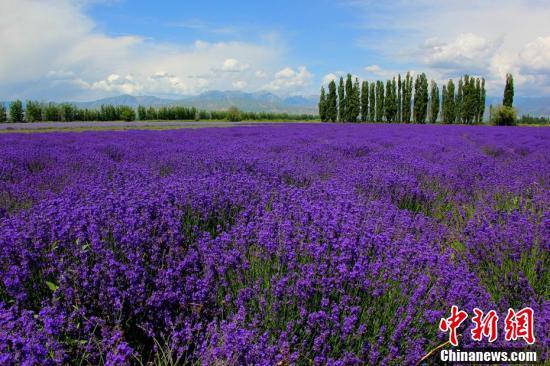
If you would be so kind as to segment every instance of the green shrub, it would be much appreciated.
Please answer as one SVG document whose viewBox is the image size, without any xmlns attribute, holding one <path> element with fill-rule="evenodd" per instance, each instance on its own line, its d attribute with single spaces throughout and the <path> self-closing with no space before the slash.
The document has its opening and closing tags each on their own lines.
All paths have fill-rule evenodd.
<svg viewBox="0 0 550 366">
<path fill-rule="evenodd" d="M 504 106 L 498 106 L 492 110 L 491 117 L 491 124 L 499 126 L 511 126 L 516 125 L 517 118 L 517 114 L 516 110 L 512 107 Z"/>
</svg>

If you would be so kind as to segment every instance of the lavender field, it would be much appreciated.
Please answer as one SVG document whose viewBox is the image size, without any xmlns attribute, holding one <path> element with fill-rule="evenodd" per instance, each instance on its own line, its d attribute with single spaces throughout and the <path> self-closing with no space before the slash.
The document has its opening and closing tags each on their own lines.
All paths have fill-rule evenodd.
<svg viewBox="0 0 550 366">
<path fill-rule="evenodd" d="M 461 126 L 355 125 L 348 124 L 208 128 L 197 130 L 22 134 L 0 135 L 0 365 L 106 364 L 257 365 L 411 365 L 449 338 L 437 328 L 441 317 L 447 317 L 453 304 L 471 314 L 474 307 L 496 310 L 502 318 L 508 308 L 531 307 L 535 313 L 535 336 L 540 347 L 550 346 L 550 213 L 550 129 Z M 472 345 L 469 322 L 460 327 L 461 345 Z M 526 346 L 521 339 L 511 345 Z M 500 336 L 496 346 L 506 343 Z"/>
</svg>

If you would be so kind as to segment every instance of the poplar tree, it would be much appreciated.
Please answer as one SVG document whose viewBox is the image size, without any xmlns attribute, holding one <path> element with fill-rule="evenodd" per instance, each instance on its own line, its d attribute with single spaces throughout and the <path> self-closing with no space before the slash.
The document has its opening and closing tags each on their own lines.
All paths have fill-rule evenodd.
<svg viewBox="0 0 550 366">
<path fill-rule="evenodd" d="M 408 71 L 404 81 L 403 88 L 403 92 L 402 111 L 403 122 L 410 123 L 411 119 L 411 109 L 412 95 L 413 81 L 412 77 Z"/>
<path fill-rule="evenodd" d="M 375 119 L 376 103 L 376 97 L 375 82 L 371 82 L 370 84 L 369 93 L 369 122 L 375 122 L 376 118 Z"/>
<path fill-rule="evenodd" d="M 147 120 L 147 111 L 145 107 L 141 105 L 139 105 L 137 111 L 137 116 L 138 120 Z"/>
<path fill-rule="evenodd" d="M 514 89 L 513 77 L 512 74 L 507 74 L 506 77 L 506 83 L 504 91 L 503 104 L 504 106 L 509 107 L 513 107 Z"/>
<path fill-rule="evenodd" d="M 327 104 L 325 90 L 324 85 L 321 89 L 321 91 L 320 100 L 318 105 L 319 115 L 322 122 L 326 122 L 327 118 L 326 119 L 326 114 Z"/>
<path fill-rule="evenodd" d="M 347 122 L 351 122 L 352 117 L 351 115 L 352 111 L 352 107 L 353 99 L 352 101 L 353 89 L 353 83 L 351 74 L 348 73 L 347 76 L 345 84 L 345 106 L 344 121 Z"/>
<path fill-rule="evenodd" d="M 382 81 L 378 80 L 376 83 L 376 101 L 377 99 L 376 108 L 376 122 L 383 122 L 385 106 L 384 93 L 384 85 Z"/>
<path fill-rule="evenodd" d="M 485 108 L 486 100 L 485 79 L 483 77 L 481 80 L 480 98 L 479 102 L 478 117 L 478 123 L 482 123 L 484 119 Z"/>
<path fill-rule="evenodd" d="M 338 108 L 337 103 L 338 103 L 337 99 L 336 84 L 334 80 L 332 80 L 329 84 L 328 88 L 327 107 L 326 116 L 328 121 L 333 122 L 337 121 L 338 115 Z"/>
<path fill-rule="evenodd" d="M 461 77 L 458 82 L 458 86 L 457 93 L 455 99 L 454 113 L 455 117 L 454 120 L 458 123 L 462 123 L 463 97 L 463 93 L 464 85 L 463 80 Z"/>
<path fill-rule="evenodd" d="M 448 84 L 443 90 L 444 94 L 443 107 L 443 122 L 447 124 L 453 124 L 455 121 L 455 104 L 456 100 L 455 93 L 455 88 L 453 80 L 449 80 Z"/>
<path fill-rule="evenodd" d="M 345 107 L 346 103 L 345 98 L 345 91 L 343 77 L 340 77 L 340 79 L 338 89 L 338 121 L 340 122 L 344 122 L 346 114 Z"/>
<path fill-rule="evenodd" d="M 21 101 L 20 100 L 16 100 L 10 104 L 9 115 L 10 113 L 10 118 L 11 122 L 23 122 L 24 116 L 23 106 Z"/>
<path fill-rule="evenodd" d="M 402 115 L 402 88 L 401 75 L 399 74 L 398 73 L 397 91 L 398 89 L 397 102 L 397 121 L 399 122 L 403 122 Z"/>
<path fill-rule="evenodd" d="M 365 122 L 368 120 L 369 106 L 369 85 L 368 81 L 363 81 L 361 85 L 361 122 Z"/>
<path fill-rule="evenodd" d="M 349 110 L 348 115 L 350 122 L 357 122 L 360 115 L 361 109 L 360 83 L 357 77 L 353 84 L 351 94 L 349 100 Z"/>
<path fill-rule="evenodd" d="M 31 101 L 27 101 L 26 106 L 26 120 L 29 122 L 34 122 L 41 121 L 42 119 L 42 105 L 38 102 Z"/>
<path fill-rule="evenodd" d="M 395 122 L 397 115 L 397 99 L 396 82 L 394 77 L 392 80 L 387 80 L 386 85 L 385 107 L 386 119 L 389 122 Z"/>
<path fill-rule="evenodd" d="M 430 123 L 436 123 L 439 113 L 440 106 L 440 102 L 439 89 L 436 82 L 432 80 L 431 82 L 430 99 Z"/>
<path fill-rule="evenodd" d="M 6 109 L 3 103 L 0 103 L 0 123 L 6 122 L 7 120 Z"/>
<path fill-rule="evenodd" d="M 426 75 L 423 73 L 417 76 L 415 82 L 414 112 L 414 119 L 415 123 L 419 123 L 424 124 L 426 121 L 427 113 L 428 97 L 428 84 Z"/>
<path fill-rule="evenodd" d="M 476 78 L 475 83 L 475 107 L 474 114 L 472 119 L 472 123 L 474 123 L 479 124 L 480 122 L 479 116 L 481 105 L 480 107 L 481 97 L 481 80 L 478 78 Z"/>
</svg>

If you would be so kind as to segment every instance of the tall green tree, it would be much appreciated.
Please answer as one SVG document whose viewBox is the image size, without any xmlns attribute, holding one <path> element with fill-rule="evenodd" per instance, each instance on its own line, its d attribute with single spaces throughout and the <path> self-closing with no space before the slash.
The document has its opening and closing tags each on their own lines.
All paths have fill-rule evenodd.
<svg viewBox="0 0 550 366">
<path fill-rule="evenodd" d="M 462 123 L 463 115 L 463 100 L 464 82 L 462 78 L 460 78 L 458 82 L 458 87 L 457 92 L 455 98 L 455 109 L 454 107 L 455 121 L 457 123 Z"/>
<path fill-rule="evenodd" d="M 369 109 L 369 85 L 368 81 L 363 81 L 361 85 L 361 122 L 366 122 L 368 119 Z"/>
<path fill-rule="evenodd" d="M 6 122 L 7 120 L 6 108 L 5 107 L 3 103 L 0 103 L 0 123 Z"/>
<path fill-rule="evenodd" d="M 34 122 L 41 121 L 42 119 L 42 106 L 39 102 L 31 101 L 27 101 L 26 104 L 26 120 L 29 122 Z"/>
<path fill-rule="evenodd" d="M 349 122 L 357 122 L 361 111 L 360 88 L 359 80 L 356 78 L 353 84 L 350 96 L 349 95 L 348 118 Z"/>
<path fill-rule="evenodd" d="M 404 82 L 403 87 L 402 115 L 403 122 L 410 123 L 411 119 L 412 92 L 413 88 L 413 79 L 409 72 L 407 72 Z"/>
<path fill-rule="evenodd" d="M 504 106 L 509 107 L 513 107 L 514 91 L 514 85 L 513 78 L 512 74 L 507 74 L 506 77 L 506 83 L 504 91 L 503 104 Z"/>
<path fill-rule="evenodd" d="M 370 83 L 369 92 L 369 122 L 375 122 L 376 118 L 375 119 L 376 115 L 375 113 L 376 109 L 376 88 L 375 83 L 374 81 Z"/>
<path fill-rule="evenodd" d="M 348 73 L 346 78 L 345 87 L 345 108 L 344 121 L 347 122 L 351 122 L 352 117 L 351 115 L 352 111 L 353 97 L 353 86 L 352 75 Z"/>
<path fill-rule="evenodd" d="M 320 118 L 322 122 L 326 122 L 327 120 L 327 105 L 326 94 L 324 86 L 321 89 L 320 99 L 318 105 L 318 109 Z"/>
<path fill-rule="evenodd" d="M 16 100 L 10 104 L 9 114 L 10 116 L 10 121 L 13 122 L 23 122 L 24 118 L 24 114 L 23 105 L 21 101 L 20 100 Z"/>
<path fill-rule="evenodd" d="M 327 115 L 327 120 L 331 122 L 336 122 L 336 121 L 338 117 L 338 104 L 337 106 L 338 101 L 337 99 L 336 84 L 334 80 L 332 80 L 329 84 L 328 89 L 327 106 L 326 117 Z"/>
<path fill-rule="evenodd" d="M 396 81 L 394 77 L 392 80 L 387 80 L 386 84 L 385 105 L 385 113 L 387 122 L 395 122 L 397 118 L 397 98 Z"/>
<path fill-rule="evenodd" d="M 345 90 L 343 77 L 340 77 L 340 79 L 338 89 L 338 120 L 339 122 L 343 122 L 345 121 L 346 113 L 346 109 Z"/>
<path fill-rule="evenodd" d="M 147 111 L 145 107 L 141 105 L 139 105 L 137 109 L 137 119 L 143 121 L 148 119 L 147 116 Z"/>
<path fill-rule="evenodd" d="M 430 95 L 430 123 L 436 123 L 439 113 L 440 106 L 440 102 L 439 89 L 436 82 L 432 80 L 431 82 Z"/>
<path fill-rule="evenodd" d="M 384 84 L 382 81 L 378 80 L 376 83 L 376 101 L 377 99 L 376 108 L 376 122 L 383 122 L 384 116 L 385 107 L 384 92 Z"/>
<path fill-rule="evenodd" d="M 482 123 L 484 119 L 485 108 L 486 100 L 485 79 L 483 77 L 481 80 L 481 85 L 479 102 L 478 115 L 478 123 Z"/>
<path fill-rule="evenodd" d="M 402 122 L 403 121 L 402 116 L 402 85 L 401 76 L 402 75 L 398 74 L 397 88 L 398 92 L 397 101 L 397 118 L 398 122 Z"/>
<path fill-rule="evenodd" d="M 446 124 L 451 124 L 455 123 L 455 104 L 456 100 L 455 91 L 455 86 L 452 79 L 448 81 L 448 85 L 443 87 L 443 109 L 442 107 L 443 115 L 443 122 Z"/>
<path fill-rule="evenodd" d="M 480 111 L 481 91 L 481 79 L 477 78 L 476 77 L 475 84 L 475 104 L 474 115 L 472 119 L 472 123 L 480 124 L 479 115 Z"/>
<path fill-rule="evenodd" d="M 423 124 L 426 122 L 428 102 L 429 95 L 428 92 L 428 83 L 426 75 L 423 72 L 421 75 L 417 75 L 415 82 L 414 110 L 414 119 L 415 123 L 419 123 Z"/>
</svg>

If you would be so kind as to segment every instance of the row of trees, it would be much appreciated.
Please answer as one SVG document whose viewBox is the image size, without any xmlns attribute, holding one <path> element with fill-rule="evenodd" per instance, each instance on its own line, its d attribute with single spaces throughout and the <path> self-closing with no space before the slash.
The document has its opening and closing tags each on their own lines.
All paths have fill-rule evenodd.
<svg viewBox="0 0 550 366">
<path fill-rule="evenodd" d="M 322 86 L 319 104 L 319 114 L 322 121 L 331 122 L 398 122 L 433 123 L 437 122 L 441 111 L 441 118 L 444 123 L 461 123 L 470 124 L 482 122 L 485 111 L 486 92 L 484 79 L 476 78 L 466 75 L 458 81 L 458 87 L 456 93 L 454 81 L 450 79 L 448 84 L 443 86 L 441 96 L 439 88 L 435 81 L 428 82 L 427 76 L 423 73 L 414 78 L 408 72 L 402 80 L 400 75 L 384 82 L 380 80 L 371 82 L 355 80 L 348 74 L 346 80 L 341 77 L 337 88 L 335 80 L 329 83 L 328 92 Z"/>
<path fill-rule="evenodd" d="M 234 107 L 230 108 L 226 111 L 211 111 L 199 110 L 194 107 L 174 106 L 150 107 L 138 106 L 137 111 L 128 106 L 103 105 L 98 109 L 79 108 L 71 104 L 42 103 L 34 101 L 27 101 L 24 107 L 22 102 L 18 100 L 11 103 L 8 110 L 0 103 L 0 122 L 23 122 L 56 121 L 70 122 L 75 121 L 127 121 L 140 120 L 144 121 L 159 120 L 222 120 L 239 121 L 244 120 L 259 121 L 263 120 L 268 121 L 274 120 L 293 121 L 305 121 L 319 119 L 315 115 L 263 112 L 243 112 Z"/>
</svg>

